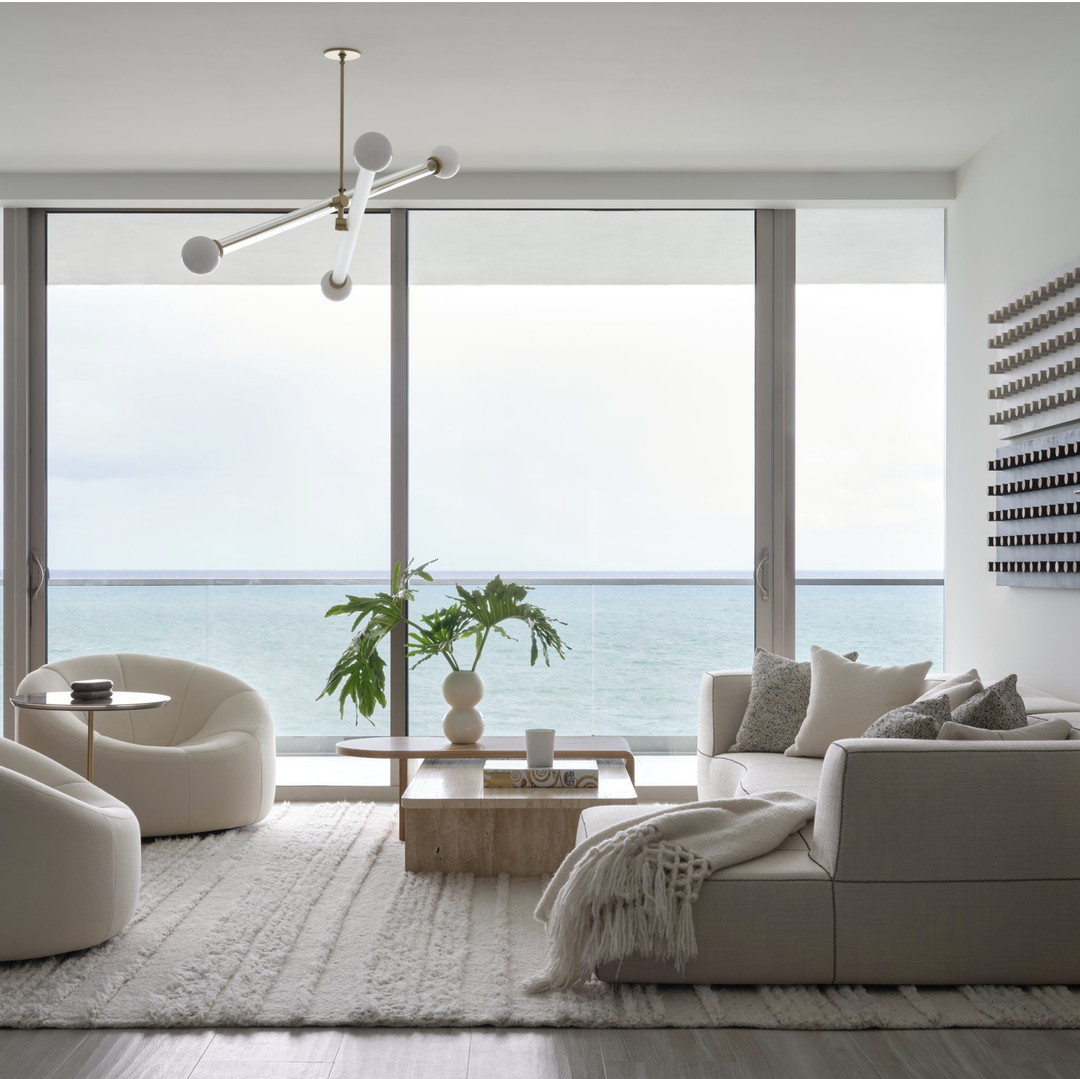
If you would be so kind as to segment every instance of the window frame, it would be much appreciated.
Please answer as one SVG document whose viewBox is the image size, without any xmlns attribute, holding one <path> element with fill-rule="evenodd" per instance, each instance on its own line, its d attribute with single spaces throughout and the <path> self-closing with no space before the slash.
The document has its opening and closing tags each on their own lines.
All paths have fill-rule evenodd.
<svg viewBox="0 0 1080 1079">
<path fill-rule="evenodd" d="M 268 213 L 267 209 L 87 208 L 43 209 L 21 207 L 4 210 L 4 461 L 5 483 L 4 510 L 4 735 L 14 737 L 14 710 L 8 700 L 26 673 L 47 662 L 48 531 L 47 526 L 47 218 L 53 213 Z M 760 207 L 755 213 L 754 546 L 754 644 L 787 657 L 795 654 L 795 322 L 796 210 Z M 409 558 L 409 208 L 368 210 L 390 215 L 390 566 Z M 390 637 L 389 709 L 391 735 L 408 735 L 408 664 L 405 660 L 405 626 L 399 626 Z M 279 752 L 326 752 L 338 736 L 280 737 Z M 689 734 L 671 739 L 648 739 L 641 749 L 692 749 L 693 737 Z M 672 208 L 672 212 L 717 212 L 717 208 L 704 209 Z M 569 205 L 558 209 L 596 209 Z"/>
</svg>

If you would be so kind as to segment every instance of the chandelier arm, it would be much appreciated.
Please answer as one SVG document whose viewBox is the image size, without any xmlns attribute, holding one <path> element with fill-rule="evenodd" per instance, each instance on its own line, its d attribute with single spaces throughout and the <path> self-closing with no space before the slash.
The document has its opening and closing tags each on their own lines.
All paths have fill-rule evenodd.
<svg viewBox="0 0 1080 1079">
<path fill-rule="evenodd" d="M 257 224 L 217 240 L 212 241 L 222 256 L 314 220 L 335 214 L 338 210 L 333 197 L 315 202 L 268 221 Z M 424 163 L 387 176 L 377 182 L 373 179 L 374 174 L 368 173 L 372 178 L 368 198 L 396 189 L 430 175 L 438 175 L 440 167 L 438 159 L 430 158 Z M 351 200 L 358 192 L 363 174 L 366 170 L 361 170 L 357 188 L 344 193 Z M 363 206 L 356 207 L 358 225 L 363 212 Z M 211 272 L 212 268 L 196 271 L 202 273 Z"/>
<path fill-rule="evenodd" d="M 281 216 L 237 232 L 216 241 L 224 254 L 232 250 L 238 250 L 273 235 L 284 232 L 313 220 L 334 214 L 336 209 L 330 198 L 316 202 Z"/>
<path fill-rule="evenodd" d="M 353 191 L 351 208 L 347 220 L 347 233 L 342 236 L 336 261 L 330 279 L 333 286 L 340 287 L 345 284 L 358 240 L 365 210 L 375 173 L 362 169 L 358 173 L 356 184 Z"/>
<path fill-rule="evenodd" d="M 237 250 L 250 244 L 318 218 L 336 213 L 332 199 L 325 199 L 293 211 L 278 218 L 252 226 L 217 241 L 223 251 Z M 434 159 L 429 159 L 426 163 L 398 172 L 371 184 L 370 197 L 395 189 L 437 172 Z M 359 191 L 355 188 L 344 193 L 352 200 Z"/>
<path fill-rule="evenodd" d="M 439 165 L 436 159 L 430 158 L 423 164 L 412 167 L 386 177 L 373 184 L 370 195 L 374 197 L 385 192 L 401 187 L 430 175 L 438 175 Z"/>
</svg>

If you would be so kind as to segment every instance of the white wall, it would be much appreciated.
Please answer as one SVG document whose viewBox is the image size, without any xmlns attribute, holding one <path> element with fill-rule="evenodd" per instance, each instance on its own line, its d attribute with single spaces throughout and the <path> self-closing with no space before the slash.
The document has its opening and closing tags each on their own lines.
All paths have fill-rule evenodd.
<svg viewBox="0 0 1080 1079">
<path fill-rule="evenodd" d="M 988 423 L 987 313 L 1015 293 L 1025 290 L 1080 256 L 1080 121 L 1074 103 L 1075 72 L 1054 93 L 1044 96 L 1024 118 L 991 141 L 958 172 L 956 202 L 947 210 L 947 362 L 945 668 L 960 671 L 976 665 L 985 677 L 1017 672 L 1022 683 L 1033 684 L 1071 700 L 1080 700 L 1080 590 L 998 587 L 986 568 L 988 527 L 987 464 L 999 442 Z"/>
</svg>

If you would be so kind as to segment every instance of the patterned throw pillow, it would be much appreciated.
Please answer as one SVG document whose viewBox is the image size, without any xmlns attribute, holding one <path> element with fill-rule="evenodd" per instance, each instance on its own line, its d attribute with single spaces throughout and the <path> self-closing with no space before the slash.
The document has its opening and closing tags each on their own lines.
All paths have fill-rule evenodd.
<svg viewBox="0 0 1080 1079">
<path fill-rule="evenodd" d="M 948 697 L 944 694 L 923 700 L 919 700 L 886 713 L 874 722 L 861 737 L 868 738 L 897 738 L 936 739 L 943 724 L 949 721 L 950 709 Z"/>
<path fill-rule="evenodd" d="M 1013 674 L 991 686 L 957 707 L 952 714 L 952 720 L 958 724 L 990 730 L 1009 730 L 1028 725 L 1024 703 L 1016 688 L 1017 676 Z"/>
<path fill-rule="evenodd" d="M 806 714 L 810 698 L 811 666 L 809 661 L 795 661 L 758 648 L 755 652 L 749 701 L 734 744 L 728 752 L 765 752 L 782 753 L 793 743 Z M 846 660 L 856 661 L 859 653 L 854 652 L 844 655 Z"/>
</svg>

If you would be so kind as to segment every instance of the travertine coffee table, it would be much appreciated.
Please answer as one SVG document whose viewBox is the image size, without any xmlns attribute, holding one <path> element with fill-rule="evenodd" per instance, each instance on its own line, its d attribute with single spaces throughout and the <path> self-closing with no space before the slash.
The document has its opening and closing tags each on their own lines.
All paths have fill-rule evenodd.
<svg viewBox="0 0 1080 1079">
<path fill-rule="evenodd" d="M 408 761 L 441 758 L 494 759 L 526 759 L 525 738 L 520 736 L 486 736 L 474 744 L 452 744 L 444 738 L 419 736 L 364 737 L 339 741 L 336 745 L 337 752 L 343 755 L 397 760 L 399 803 L 408 785 Z M 631 783 L 635 778 L 635 761 L 626 739 L 618 736 L 596 736 L 556 735 L 554 759 L 624 759 Z M 404 840 L 404 817 L 399 820 L 399 839 Z"/>
<path fill-rule="evenodd" d="M 552 873 L 575 844 L 579 815 L 584 808 L 600 805 L 636 805 L 638 795 L 622 761 L 599 761 L 599 788 L 515 788 L 483 789 L 483 760 L 425 759 L 401 799 L 406 870 L 418 872 L 462 872 L 491 877 L 503 873 L 521 878 Z"/>
</svg>

